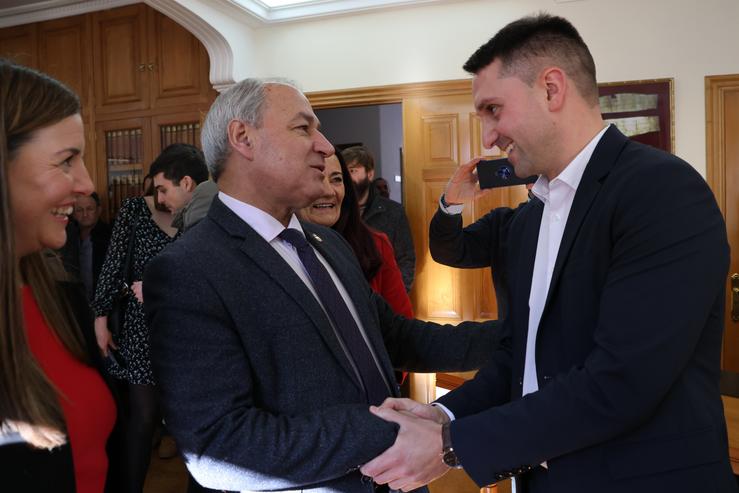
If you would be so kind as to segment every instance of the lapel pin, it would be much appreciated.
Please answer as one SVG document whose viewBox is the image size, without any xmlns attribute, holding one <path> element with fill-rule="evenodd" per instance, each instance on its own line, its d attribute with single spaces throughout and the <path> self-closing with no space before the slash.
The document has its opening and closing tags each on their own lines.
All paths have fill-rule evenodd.
<svg viewBox="0 0 739 493">
<path fill-rule="evenodd" d="M 312 233 L 313 238 L 319 242 L 322 242 L 322 238 L 317 235 L 316 233 Z"/>
</svg>

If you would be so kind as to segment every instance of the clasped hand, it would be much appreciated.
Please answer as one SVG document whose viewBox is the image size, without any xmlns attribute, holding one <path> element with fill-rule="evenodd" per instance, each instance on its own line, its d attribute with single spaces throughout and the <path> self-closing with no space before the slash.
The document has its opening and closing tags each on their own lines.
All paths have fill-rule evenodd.
<svg viewBox="0 0 739 493">
<path fill-rule="evenodd" d="M 379 456 L 361 467 L 362 474 L 371 477 L 377 484 L 388 484 L 391 489 L 408 491 L 427 484 L 447 472 L 449 467 L 444 464 L 441 458 L 442 448 L 442 437 L 441 432 L 442 424 L 449 421 L 448 416 L 440 408 L 406 399 L 389 398 L 379 407 L 371 406 L 370 411 L 384 420 L 397 423 L 400 427 L 395 443 Z"/>
</svg>

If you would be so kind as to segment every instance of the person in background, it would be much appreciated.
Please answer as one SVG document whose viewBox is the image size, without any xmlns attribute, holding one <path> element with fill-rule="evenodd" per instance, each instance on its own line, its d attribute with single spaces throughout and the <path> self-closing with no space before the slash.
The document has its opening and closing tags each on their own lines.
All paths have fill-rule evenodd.
<svg viewBox="0 0 739 493">
<path fill-rule="evenodd" d="M 297 216 L 302 220 L 329 227 L 337 231 L 347 240 L 359 262 L 365 277 L 374 291 L 381 295 L 396 313 L 413 319 L 413 311 L 409 297 L 404 287 L 401 273 L 395 260 L 392 245 L 385 234 L 370 228 L 361 220 L 356 194 L 348 169 L 341 155 L 336 154 L 325 159 L 324 179 L 330 192 L 299 211 Z"/>
<path fill-rule="evenodd" d="M 406 291 L 410 292 L 415 274 L 415 254 L 413 241 L 407 217 L 401 204 L 379 195 L 371 185 L 374 176 L 375 168 L 374 158 L 369 150 L 364 146 L 353 146 L 342 151 L 342 155 L 348 167 L 355 186 L 362 217 L 367 225 L 386 234 L 390 240 L 394 250 L 396 261 L 401 271 Z"/>
<path fill-rule="evenodd" d="M 48 491 L 94 493 L 113 490 L 119 479 L 112 477 L 107 449 L 117 414 L 115 402 L 101 370 L 103 363 L 94 345 L 91 314 L 79 283 L 59 282 L 52 277 L 45 249 L 60 249 L 66 242 L 66 227 L 77 199 L 93 192 L 93 186 L 82 159 L 85 143 L 79 100 L 68 88 L 45 75 L 0 59 L 0 478 L 2 491 Z"/>
<path fill-rule="evenodd" d="M 165 148 L 160 156 L 152 165 L 149 173 L 152 177 L 157 200 L 173 214 L 172 226 L 180 231 L 184 230 L 184 216 L 191 204 L 198 186 L 208 181 L 208 170 L 202 152 L 193 145 L 181 143 L 175 143 Z M 203 203 L 206 213 L 208 208 Z M 197 204 L 201 207 L 199 199 Z"/>
<path fill-rule="evenodd" d="M 99 197 L 95 191 L 89 195 L 77 197 L 72 218 L 67 227 L 67 241 L 60 252 L 67 272 L 78 278 L 83 282 L 88 300 L 92 301 L 100 271 L 102 267 L 110 240 L 111 230 L 109 224 L 99 219 L 102 209 Z"/>
<path fill-rule="evenodd" d="M 379 177 L 374 179 L 372 183 L 376 190 L 379 195 L 389 200 L 390 196 L 389 189 L 389 184 L 383 177 Z"/>
<path fill-rule="evenodd" d="M 95 332 L 97 343 L 102 354 L 107 356 L 110 348 L 117 349 L 125 364 L 110 366 L 108 370 L 115 377 L 126 382 L 129 396 L 126 435 L 127 492 L 141 493 L 149 466 L 153 434 L 160 417 L 159 401 L 152 373 L 149 344 L 149 330 L 145 322 L 141 297 L 141 282 L 144 266 L 176 237 L 178 231 L 171 226 L 172 216 L 169 210 L 153 197 L 153 186 L 145 196 L 126 199 L 122 204 L 114 223 L 110 245 L 101 272 L 92 305 L 95 316 Z M 124 270 L 130 236 L 135 234 L 131 264 L 133 285 L 127 297 L 123 328 L 115 339 L 108 328 L 107 316 L 111 309 L 115 297 L 122 288 L 127 274 Z M 168 159 L 168 154 L 162 153 L 151 165 L 155 167 L 158 161 Z"/>
</svg>

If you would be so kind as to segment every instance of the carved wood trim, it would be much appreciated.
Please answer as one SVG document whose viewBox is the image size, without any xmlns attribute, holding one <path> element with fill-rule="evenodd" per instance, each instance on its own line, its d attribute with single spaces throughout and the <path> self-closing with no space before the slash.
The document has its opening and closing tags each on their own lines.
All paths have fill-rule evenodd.
<svg viewBox="0 0 739 493">
<path fill-rule="evenodd" d="M 715 196 L 721 211 L 725 216 L 726 208 L 726 172 L 725 168 L 724 143 L 725 126 L 723 110 L 724 104 L 724 95 L 730 91 L 739 91 L 739 75 L 723 75 L 719 76 L 705 76 L 705 84 L 706 98 L 705 102 L 706 112 L 706 179 Z"/>
<path fill-rule="evenodd" d="M 314 108 L 321 109 L 351 106 L 359 106 L 392 103 L 400 103 L 405 98 L 423 96 L 439 96 L 471 93 L 471 79 L 401 84 L 315 92 L 305 93 Z"/>
</svg>

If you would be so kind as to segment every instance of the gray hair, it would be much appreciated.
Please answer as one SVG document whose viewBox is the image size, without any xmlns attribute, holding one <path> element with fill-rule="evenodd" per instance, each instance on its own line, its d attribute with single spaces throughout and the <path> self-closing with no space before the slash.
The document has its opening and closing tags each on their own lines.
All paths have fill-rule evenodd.
<svg viewBox="0 0 739 493">
<path fill-rule="evenodd" d="M 292 87 L 299 91 L 295 82 L 282 78 L 250 78 L 240 81 L 219 95 L 212 105 L 205 119 L 201 134 L 202 148 L 209 171 L 214 181 L 217 181 L 220 174 L 231 151 L 228 136 L 228 124 L 234 120 L 239 120 L 258 128 L 262 126 L 265 97 L 265 87 L 270 84 L 280 84 Z"/>
</svg>

